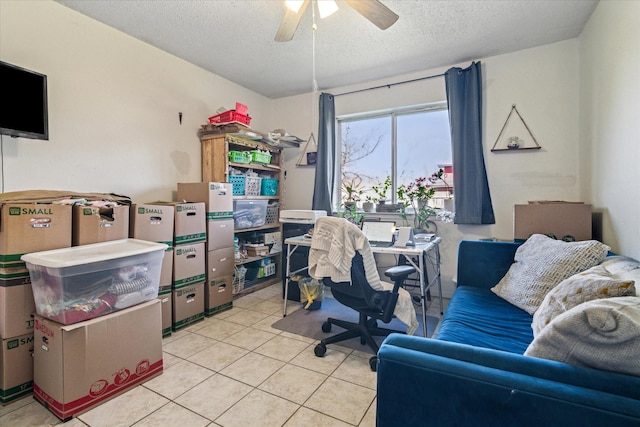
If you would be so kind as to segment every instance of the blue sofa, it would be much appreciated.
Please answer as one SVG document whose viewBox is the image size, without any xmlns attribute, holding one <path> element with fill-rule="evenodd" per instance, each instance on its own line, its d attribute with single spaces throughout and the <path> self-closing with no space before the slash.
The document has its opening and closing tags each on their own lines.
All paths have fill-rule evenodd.
<svg viewBox="0 0 640 427">
<path fill-rule="evenodd" d="M 378 353 L 377 382 L 377 427 L 440 426 L 598 426 L 640 426 L 640 377 L 575 366 L 555 361 L 522 355 L 533 338 L 531 326 L 532 316 L 495 295 L 490 289 L 500 281 L 512 263 L 518 243 L 478 241 L 461 241 L 458 252 L 457 288 L 446 311 L 435 340 L 393 333 L 385 339 Z"/>
</svg>

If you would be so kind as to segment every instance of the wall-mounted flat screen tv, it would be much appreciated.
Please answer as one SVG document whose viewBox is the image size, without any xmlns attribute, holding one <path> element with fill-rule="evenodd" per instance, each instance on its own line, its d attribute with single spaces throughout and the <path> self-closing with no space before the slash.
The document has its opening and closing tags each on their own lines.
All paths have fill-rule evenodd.
<svg viewBox="0 0 640 427">
<path fill-rule="evenodd" d="M 49 140 L 48 123 L 47 76 L 21 67 L 0 61 L 0 96 L 2 100 L 0 104 L 0 134 L 18 137 Z"/>
</svg>

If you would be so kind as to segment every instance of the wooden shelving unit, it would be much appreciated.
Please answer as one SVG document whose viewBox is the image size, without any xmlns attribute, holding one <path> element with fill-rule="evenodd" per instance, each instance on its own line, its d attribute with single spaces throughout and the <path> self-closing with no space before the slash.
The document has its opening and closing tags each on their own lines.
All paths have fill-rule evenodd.
<svg viewBox="0 0 640 427">
<path fill-rule="evenodd" d="M 202 182 L 229 182 L 229 167 L 243 171 L 252 170 L 266 177 L 279 179 L 278 192 L 275 196 L 249 195 L 234 196 L 234 200 L 267 200 L 270 204 L 279 203 L 282 184 L 282 149 L 249 138 L 240 134 L 215 132 L 215 131 L 201 131 L 200 136 L 202 155 Z M 250 257 L 236 262 L 236 267 L 241 266 L 252 268 L 266 258 L 271 258 L 276 264 L 275 275 L 251 280 L 245 280 L 241 290 L 235 294 L 236 296 L 252 292 L 281 281 L 282 257 L 282 251 L 258 257 Z M 251 151 L 254 150 L 268 151 L 271 156 L 270 164 L 253 163 L 242 163 L 229 161 L 229 151 Z M 235 229 L 235 235 L 242 240 L 255 234 L 275 232 L 282 232 L 282 227 L 275 214 L 275 221 L 258 227 Z"/>
</svg>

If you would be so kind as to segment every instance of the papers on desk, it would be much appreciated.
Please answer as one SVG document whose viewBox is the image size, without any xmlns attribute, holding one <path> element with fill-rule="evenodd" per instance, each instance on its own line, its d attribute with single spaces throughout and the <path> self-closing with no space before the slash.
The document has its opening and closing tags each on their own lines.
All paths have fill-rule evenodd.
<svg viewBox="0 0 640 427">
<path fill-rule="evenodd" d="M 436 235 L 433 233 L 422 233 L 414 235 L 414 241 L 417 243 L 425 242 L 429 242 L 435 239 Z"/>
</svg>

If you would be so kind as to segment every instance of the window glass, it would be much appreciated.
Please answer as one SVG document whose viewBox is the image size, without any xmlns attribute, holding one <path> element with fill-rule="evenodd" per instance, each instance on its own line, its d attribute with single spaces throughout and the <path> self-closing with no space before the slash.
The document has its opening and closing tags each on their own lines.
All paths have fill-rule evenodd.
<svg viewBox="0 0 640 427">
<path fill-rule="evenodd" d="M 434 106 L 421 106 L 381 112 L 365 113 L 354 116 L 338 118 L 341 160 L 339 197 L 335 200 L 340 204 L 350 201 L 356 201 L 359 208 L 368 199 L 381 199 L 380 191 L 377 195 L 373 190 L 382 188 L 386 178 L 390 177 L 390 187 L 386 193 L 386 201 L 394 204 L 397 200 L 396 190 L 401 184 L 406 186 L 413 180 L 420 177 L 429 178 L 440 169 L 444 169 L 443 180 L 437 180 L 432 184 L 436 189 L 433 206 L 441 206 L 439 199 L 449 196 L 453 191 L 453 179 L 451 146 L 448 113 L 446 105 L 441 104 Z"/>
<path fill-rule="evenodd" d="M 366 117 L 356 120 L 347 121 L 341 125 L 341 204 L 349 199 L 349 191 L 353 191 L 355 195 L 350 198 L 361 202 L 366 199 L 366 195 L 371 195 L 371 187 L 379 182 L 384 181 L 385 177 L 392 174 L 390 159 L 392 155 L 392 121 L 390 115 L 378 117 Z"/>
</svg>

